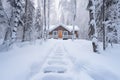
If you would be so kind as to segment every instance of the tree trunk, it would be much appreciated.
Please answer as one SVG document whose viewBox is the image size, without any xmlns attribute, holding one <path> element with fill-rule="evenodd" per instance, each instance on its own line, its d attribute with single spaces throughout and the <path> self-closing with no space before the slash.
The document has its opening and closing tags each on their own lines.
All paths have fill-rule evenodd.
<svg viewBox="0 0 120 80">
<path fill-rule="evenodd" d="M 92 42 L 93 50 L 94 52 L 98 52 L 97 47 L 98 46 L 94 43 L 96 42 Z"/>
<path fill-rule="evenodd" d="M 107 49 L 106 48 L 106 36 L 105 33 L 106 35 L 105 30 L 105 24 L 103 23 L 103 50 Z M 103 0 L 103 22 L 105 21 L 105 0 Z"/>
<path fill-rule="evenodd" d="M 27 21 L 28 16 L 27 13 L 28 4 L 28 0 L 26 0 L 25 3 L 25 12 L 24 17 L 25 17 L 23 29 L 23 35 L 22 42 L 26 41 L 25 40 L 25 36 L 26 38 L 25 33 L 26 33 Z"/>
</svg>

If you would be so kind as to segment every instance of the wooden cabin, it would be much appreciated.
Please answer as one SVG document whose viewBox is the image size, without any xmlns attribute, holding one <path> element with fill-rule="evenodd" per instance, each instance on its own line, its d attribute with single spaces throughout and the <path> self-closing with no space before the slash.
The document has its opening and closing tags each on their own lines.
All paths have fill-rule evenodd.
<svg viewBox="0 0 120 80">
<path fill-rule="evenodd" d="M 54 26 L 50 26 L 49 31 L 49 38 L 60 39 L 72 39 L 72 36 L 73 32 L 72 34 L 73 30 L 73 26 L 63 26 L 61 25 L 57 26 L 53 25 Z M 77 38 L 79 37 L 79 30 L 78 26 L 75 26 L 74 29 L 75 32 L 74 37 Z"/>
</svg>

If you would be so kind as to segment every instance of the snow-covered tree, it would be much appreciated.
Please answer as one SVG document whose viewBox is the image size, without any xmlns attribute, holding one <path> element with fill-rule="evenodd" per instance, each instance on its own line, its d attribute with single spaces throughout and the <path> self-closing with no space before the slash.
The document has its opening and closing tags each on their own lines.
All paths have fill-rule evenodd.
<svg viewBox="0 0 120 80">
<path fill-rule="evenodd" d="M 90 17 L 91 21 L 90 22 L 89 35 L 92 39 L 93 50 L 94 52 L 98 52 L 98 45 L 97 41 L 99 40 L 97 40 L 98 36 L 97 31 L 97 27 L 96 23 L 97 25 L 96 16 L 96 1 L 94 0 L 90 0 L 89 3 Z"/>
<path fill-rule="evenodd" d="M 12 31 L 11 31 L 9 18 L 7 14 L 8 13 L 6 13 L 1 0 L 0 1 L 0 41 L 2 38 L 2 43 L 0 45 L 0 51 L 3 50 L 1 51 L 8 49 L 11 44 L 11 35 Z"/>
<path fill-rule="evenodd" d="M 32 34 L 33 20 L 34 15 L 35 11 L 34 13 L 35 9 L 34 6 L 32 5 L 34 5 L 32 1 L 28 0 L 26 0 L 25 3 L 25 9 L 24 22 L 23 35 L 22 39 L 24 39 L 21 41 L 25 42 L 23 41 L 31 41 L 32 37 L 33 37 Z"/>
<path fill-rule="evenodd" d="M 38 5 L 36 9 L 36 11 L 35 15 L 36 13 L 35 18 L 35 24 L 34 25 L 36 26 L 34 26 L 36 30 L 37 34 L 36 32 L 36 37 L 37 39 L 41 39 L 42 38 L 43 28 L 43 23 L 42 16 L 42 12 L 41 8 L 42 10 L 41 6 L 43 5 L 41 5 L 39 0 L 38 1 Z"/>
<path fill-rule="evenodd" d="M 97 31 L 96 29 L 97 34 L 98 38 L 99 41 L 103 41 L 103 45 L 104 49 L 108 46 L 108 43 L 118 43 L 119 41 L 119 30 L 120 30 L 119 26 L 120 22 L 119 24 L 120 15 L 119 17 L 120 13 L 120 2 L 119 0 L 89 0 L 88 9 L 89 7 L 90 15 L 90 22 L 91 22 L 94 16 L 93 17 L 93 13 L 91 9 L 90 11 L 91 7 L 92 9 L 94 8 L 90 6 L 93 4 L 93 1 L 95 2 L 95 7 L 94 5 L 95 11 L 95 18 L 97 18 L 93 20 L 95 20 L 94 22 L 96 23 L 96 27 Z M 91 33 L 93 35 L 95 31 L 95 30 L 91 30 L 89 36 L 91 36 Z M 90 27 L 91 29 L 91 26 Z"/>
<path fill-rule="evenodd" d="M 0 39 L 4 39 L 5 33 L 5 31 L 8 26 L 8 19 L 3 7 L 3 5 L 1 1 L 1 0 L 0 1 Z"/>
<path fill-rule="evenodd" d="M 42 24 L 43 22 L 42 26 L 43 24 L 43 29 L 42 34 L 43 32 L 42 36 L 44 39 L 45 41 L 49 36 L 48 35 L 49 31 L 50 19 L 50 13 L 51 5 L 51 1 L 49 0 L 43 0 L 42 2 L 41 0 L 42 6 L 41 5 L 42 9 L 41 11 L 42 15 L 42 21 L 43 19 Z"/>
<path fill-rule="evenodd" d="M 23 22 L 21 18 L 21 14 L 23 10 L 22 0 L 15 0 L 14 3 L 13 10 L 13 14 L 12 18 L 13 20 L 13 24 L 14 28 L 13 26 L 12 37 L 13 41 L 15 41 L 19 38 L 18 35 L 22 34 L 17 32 L 20 32 L 20 28 L 18 28 L 23 26 Z"/>
</svg>

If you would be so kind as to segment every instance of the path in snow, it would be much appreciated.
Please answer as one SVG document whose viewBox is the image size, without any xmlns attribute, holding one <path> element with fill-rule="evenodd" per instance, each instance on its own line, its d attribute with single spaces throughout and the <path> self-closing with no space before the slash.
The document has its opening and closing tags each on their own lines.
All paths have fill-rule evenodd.
<svg viewBox="0 0 120 80">
<path fill-rule="evenodd" d="M 75 70 L 74 69 L 74 65 L 71 60 L 68 54 L 64 48 L 64 47 L 63 45 L 59 43 L 50 54 L 40 70 L 39 73 L 38 73 L 31 78 L 30 80 L 78 80 L 77 78 L 77 74 Z"/>
<path fill-rule="evenodd" d="M 29 79 L 32 80 L 119 80 L 110 72 L 108 72 L 110 71 L 103 68 L 101 66 L 98 70 L 99 66 L 97 67 L 95 67 L 92 65 L 87 64 L 84 62 L 79 61 L 79 62 L 77 65 L 74 60 L 74 59 L 70 54 L 68 50 L 69 48 L 66 47 L 63 42 L 58 41 L 58 43 L 53 48 L 50 52 L 48 56 L 44 62 L 44 63 L 41 68 L 39 72 L 32 76 L 33 77 Z M 74 54 L 73 52 L 72 54 Z"/>
</svg>

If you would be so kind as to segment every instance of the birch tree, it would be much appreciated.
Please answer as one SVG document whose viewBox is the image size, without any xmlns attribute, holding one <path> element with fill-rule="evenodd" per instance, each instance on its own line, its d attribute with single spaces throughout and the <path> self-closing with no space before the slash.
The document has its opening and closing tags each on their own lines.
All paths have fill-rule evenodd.
<svg viewBox="0 0 120 80">
<path fill-rule="evenodd" d="M 89 34 L 92 38 L 92 42 L 93 50 L 94 52 L 98 52 L 98 45 L 97 34 L 98 36 L 97 31 L 96 18 L 96 4 L 95 0 L 90 0 L 89 3 L 90 17 L 91 15 L 90 20 L 91 18 L 90 25 L 91 25 L 89 29 L 89 31 L 90 29 Z"/>
<path fill-rule="evenodd" d="M 14 25 L 12 32 L 12 40 L 13 42 L 21 38 L 18 37 L 18 35 L 21 35 L 21 31 L 20 33 L 18 33 L 21 26 L 22 27 L 23 26 L 23 22 L 21 18 L 21 14 L 23 10 L 22 0 L 16 0 L 14 1 L 13 12 L 13 18 L 12 16 L 13 20 L 13 27 Z"/>
</svg>

